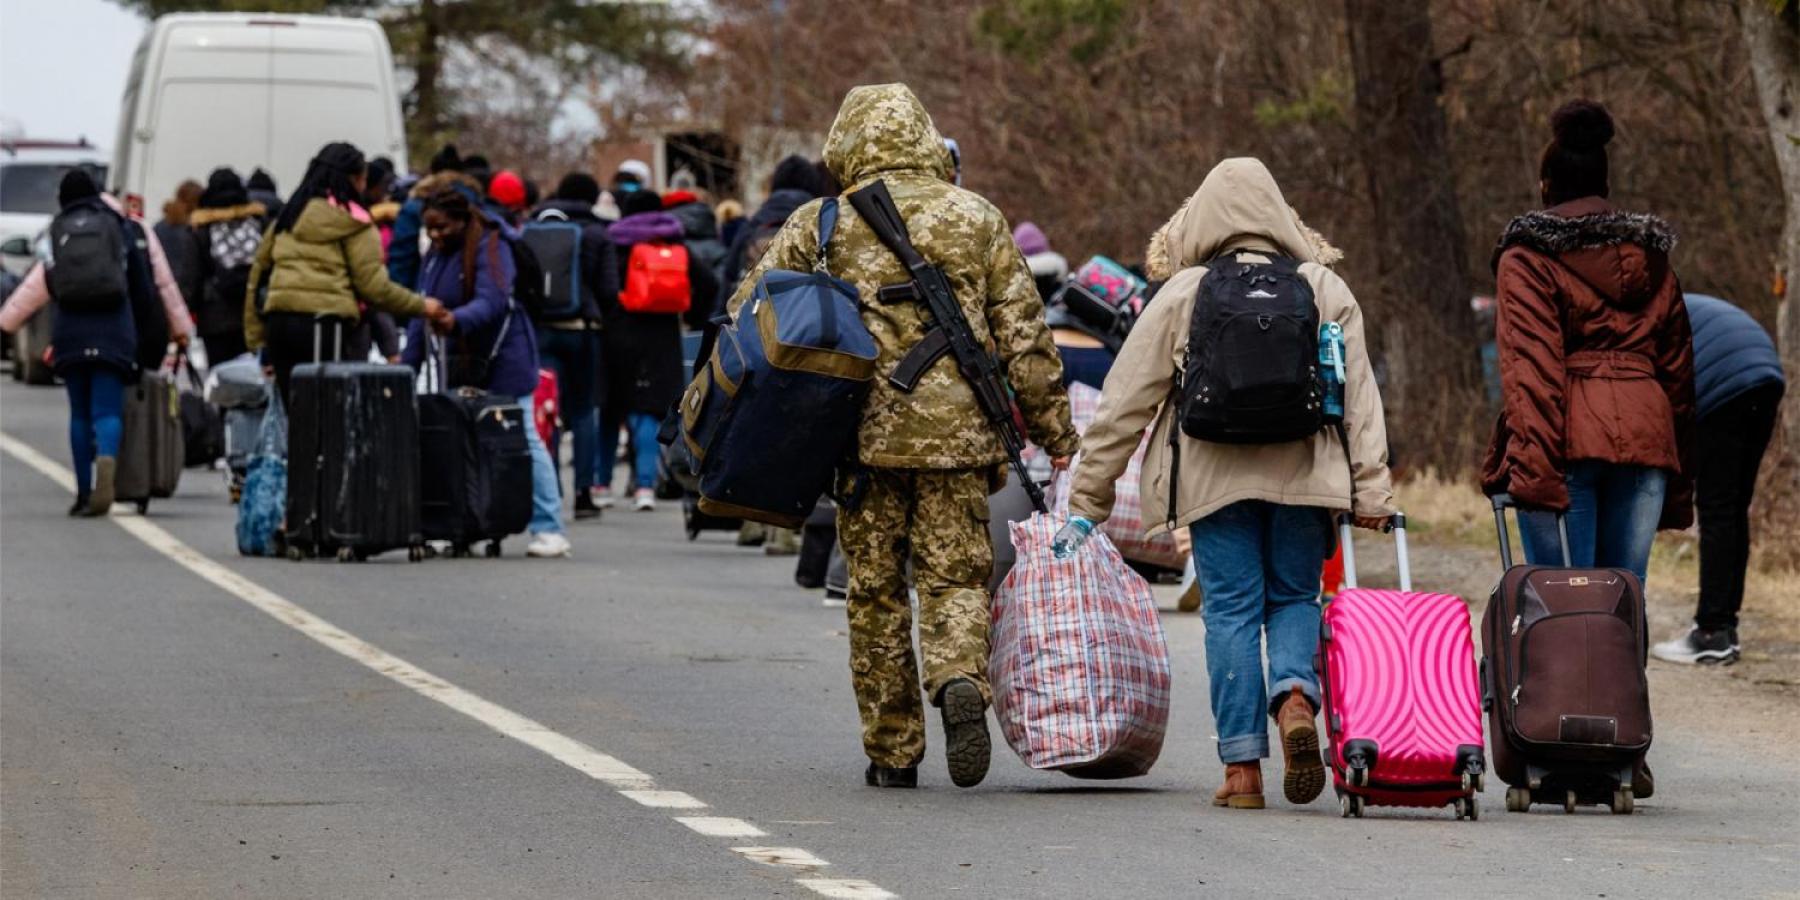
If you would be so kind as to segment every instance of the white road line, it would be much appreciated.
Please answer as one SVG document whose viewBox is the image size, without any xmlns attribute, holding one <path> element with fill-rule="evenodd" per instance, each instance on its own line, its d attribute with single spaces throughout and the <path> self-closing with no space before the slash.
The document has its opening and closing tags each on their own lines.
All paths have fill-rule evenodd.
<svg viewBox="0 0 1800 900">
<path fill-rule="evenodd" d="M 807 888 L 822 896 L 836 900 L 897 900 L 895 895 L 866 880 L 856 879 L 801 878 L 796 880 L 798 884 Z"/>
<path fill-rule="evenodd" d="M 748 837 L 761 837 L 767 835 L 764 831 L 741 819 L 725 817 L 689 816 L 687 817 L 677 816 L 674 820 L 700 834 L 711 837 L 741 838 Z"/>
<path fill-rule="evenodd" d="M 830 864 L 802 848 L 784 847 L 765 847 L 747 846 L 731 848 L 732 850 L 750 860 L 772 866 L 807 868 L 825 867 Z"/>
<path fill-rule="evenodd" d="M 410 689 L 609 786 L 633 801 L 652 808 L 703 809 L 707 804 L 681 791 L 658 790 L 652 776 L 610 755 L 446 681 L 347 632 L 204 555 L 149 520 L 115 507 L 113 522 L 137 539 L 196 575 L 330 649 Z M 0 449 L 73 494 L 73 472 L 10 434 L 0 433 Z M 761 864 L 808 869 L 823 867 L 829 864 L 801 848 L 733 847 L 731 851 Z M 836 898 L 887 898 L 895 896 L 866 881 L 851 879 L 802 879 L 795 882 L 821 896 Z M 674 817 L 680 823 L 699 834 L 714 837 L 753 837 L 765 834 L 745 820 L 722 817 Z M 855 885 L 864 893 L 842 893 Z"/>
</svg>

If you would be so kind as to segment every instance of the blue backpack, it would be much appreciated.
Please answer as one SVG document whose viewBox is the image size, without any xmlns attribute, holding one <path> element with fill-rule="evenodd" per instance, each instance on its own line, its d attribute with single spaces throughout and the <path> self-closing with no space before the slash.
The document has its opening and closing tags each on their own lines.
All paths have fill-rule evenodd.
<svg viewBox="0 0 1800 900">
<path fill-rule="evenodd" d="M 581 258 L 582 224 L 571 221 L 560 210 L 548 209 L 524 226 L 513 246 L 518 273 L 515 283 L 515 296 L 535 321 L 551 322 L 579 318 L 583 308 Z M 520 263 L 522 248 L 530 257 L 529 263 Z"/>
<path fill-rule="evenodd" d="M 720 325 L 714 346 L 680 400 L 678 440 L 697 481 L 700 511 L 716 516 L 745 519 L 791 528 L 799 528 L 831 486 L 839 465 L 853 459 L 864 405 L 876 372 L 877 344 L 860 317 L 857 288 L 825 270 L 826 251 L 839 214 L 836 198 L 827 198 L 819 210 L 817 259 L 811 272 L 773 270 L 764 274 L 735 319 Z"/>
<path fill-rule="evenodd" d="M 239 553 L 248 556 L 278 556 L 281 550 L 277 536 L 285 517 L 287 489 L 287 422 L 279 392 L 272 382 L 267 385 L 268 403 L 243 484 L 236 528 Z"/>
</svg>

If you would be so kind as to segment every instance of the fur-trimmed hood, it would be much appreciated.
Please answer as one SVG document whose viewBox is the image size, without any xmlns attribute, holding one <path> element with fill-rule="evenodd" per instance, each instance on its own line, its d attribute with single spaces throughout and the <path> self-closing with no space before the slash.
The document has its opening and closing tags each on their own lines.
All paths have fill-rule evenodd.
<svg viewBox="0 0 1800 900">
<path fill-rule="evenodd" d="M 1502 232 L 1491 262 L 1497 272 L 1502 256 L 1515 249 L 1556 259 L 1600 294 L 1608 304 L 1627 310 L 1641 306 L 1657 292 L 1669 270 L 1668 256 L 1678 241 L 1673 227 L 1655 215 L 1619 211 L 1601 197 L 1587 197 L 1515 217 Z"/>
<path fill-rule="evenodd" d="M 408 195 L 413 198 L 425 198 L 446 186 L 459 185 L 473 192 L 473 197 L 478 199 L 484 196 L 484 188 L 477 180 L 460 172 L 452 171 L 445 171 L 426 176 L 416 183 Z"/>
<path fill-rule="evenodd" d="M 267 211 L 263 204 L 256 201 L 227 207 L 211 208 L 199 208 L 192 211 L 187 224 L 197 228 L 217 223 L 233 221 L 250 218 L 267 218 Z"/>
<path fill-rule="evenodd" d="M 390 200 L 374 204 L 368 210 L 371 220 L 378 226 L 393 224 L 397 220 L 401 207 L 399 203 Z"/>
</svg>

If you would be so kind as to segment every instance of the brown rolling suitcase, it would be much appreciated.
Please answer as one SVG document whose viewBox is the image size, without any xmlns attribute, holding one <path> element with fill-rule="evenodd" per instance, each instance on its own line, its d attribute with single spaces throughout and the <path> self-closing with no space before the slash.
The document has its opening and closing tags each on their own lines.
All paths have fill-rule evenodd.
<svg viewBox="0 0 1800 900">
<path fill-rule="evenodd" d="M 172 496 L 178 484 L 185 457 L 185 444 L 180 413 L 180 392 L 173 378 L 165 370 L 143 371 L 136 384 L 126 386 L 122 415 L 122 433 L 115 479 L 115 496 L 118 501 L 135 503 L 140 514 L 146 512 L 151 499 Z"/>
<path fill-rule="evenodd" d="M 1623 569 L 1571 568 L 1566 527 L 1559 516 L 1565 566 L 1513 565 L 1504 514 L 1512 499 L 1503 493 L 1492 498 L 1505 573 L 1493 592 L 1482 626 L 1482 682 L 1495 773 L 1510 786 L 1505 800 L 1509 811 L 1527 811 L 1533 803 L 1561 804 L 1568 813 L 1580 805 L 1605 805 L 1618 815 L 1632 812 L 1635 779 L 1653 737 L 1646 671 L 1647 646 L 1643 588 L 1635 574 Z"/>
</svg>

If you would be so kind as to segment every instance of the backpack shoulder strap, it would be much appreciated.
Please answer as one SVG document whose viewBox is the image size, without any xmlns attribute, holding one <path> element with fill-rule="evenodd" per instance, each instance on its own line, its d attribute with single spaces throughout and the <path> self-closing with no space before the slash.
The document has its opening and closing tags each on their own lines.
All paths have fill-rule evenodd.
<svg viewBox="0 0 1800 900">
<path fill-rule="evenodd" d="M 829 243 L 834 234 L 839 212 L 838 199 L 834 197 L 827 197 L 822 201 L 818 216 L 818 236 L 814 268 L 816 272 L 828 274 L 826 260 Z"/>
</svg>

